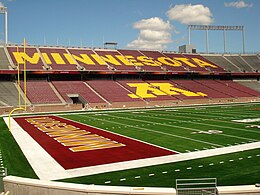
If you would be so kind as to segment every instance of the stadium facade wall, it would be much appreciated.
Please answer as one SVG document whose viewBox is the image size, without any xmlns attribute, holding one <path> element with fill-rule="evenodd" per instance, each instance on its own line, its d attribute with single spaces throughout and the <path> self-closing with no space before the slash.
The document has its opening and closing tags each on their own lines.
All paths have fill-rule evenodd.
<svg viewBox="0 0 260 195">
<path fill-rule="evenodd" d="M 14 195 L 31 195 L 29 194 L 46 195 L 54 194 L 71 195 L 127 195 L 125 194 L 132 195 L 176 195 L 176 190 L 173 188 L 166 188 L 144 187 L 130 187 L 108 186 L 90 185 L 76 184 L 59 182 L 49 181 L 40 181 L 42 180 L 24 178 L 12 176 L 8 176 L 3 179 L 4 183 L 4 188 L 5 192 Z M 246 186 L 233 186 L 217 187 L 219 195 L 253 195 L 260 194 L 260 188 L 252 185 Z"/>
</svg>

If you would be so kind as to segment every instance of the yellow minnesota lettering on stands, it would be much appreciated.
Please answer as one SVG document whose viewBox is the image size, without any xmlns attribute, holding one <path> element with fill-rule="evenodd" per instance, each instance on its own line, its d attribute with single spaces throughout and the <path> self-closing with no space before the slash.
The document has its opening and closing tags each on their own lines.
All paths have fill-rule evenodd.
<svg viewBox="0 0 260 195">
<path fill-rule="evenodd" d="M 30 57 L 27 53 L 21 52 L 12 52 L 17 64 L 23 64 L 25 60 L 32 64 L 38 64 L 42 56 L 43 61 L 50 66 L 54 62 L 57 64 L 61 65 L 65 64 L 76 65 L 76 62 L 85 64 L 86 65 L 105 65 L 110 64 L 116 66 L 114 67 L 123 65 L 128 66 L 158 66 L 165 65 L 175 67 L 179 67 L 185 65 L 192 68 L 201 67 L 219 68 L 213 64 L 212 64 L 201 59 L 195 58 L 176 57 L 172 58 L 168 57 L 159 57 L 155 59 L 151 57 L 143 56 L 139 56 L 135 57 L 130 55 L 109 55 L 85 54 L 83 53 L 78 55 L 65 53 L 41 53 L 41 56 L 37 52 L 30 55 Z"/>
<path fill-rule="evenodd" d="M 112 148 L 125 146 L 125 145 L 109 139 L 102 136 L 97 135 L 85 130 L 83 130 L 72 125 L 69 125 L 65 123 L 61 123 L 60 121 L 53 119 L 49 117 L 38 117 L 36 118 L 30 118 L 26 119 L 27 122 L 33 125 L 39 130 L 45 133 L 61 144 L 65 146 L 69 147 L 70 150 L 74 152 L 79 152 L 93 150 Z"/>
<path fill-rule="evenodd" d="M 127 83 L 127 85 L 131 87 L 136 88 L 135 93 L 136 94 L 128 94 L 128 96 L 135 99 L 136 98 L 156 98 L 159 96 L 173 96 L 182 94 L 183 95 L 189 97 L 195 97 L 199 96 L 204 97 L 208 95 L 201 92 L 194 92 L 178 88 L 169 83 Z"/>
</svg>

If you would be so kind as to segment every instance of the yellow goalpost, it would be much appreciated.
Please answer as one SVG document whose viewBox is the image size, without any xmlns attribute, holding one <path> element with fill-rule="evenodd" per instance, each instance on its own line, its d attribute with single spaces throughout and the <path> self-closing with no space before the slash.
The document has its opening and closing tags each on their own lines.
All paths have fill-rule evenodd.
<svg viewBox="0 0 260 195">
<path fill-rule="evenodd" d="M 27 80 L 26 75 L 26 61 L 25 59 L 23 64 L 24 66 L 24 71 L 23 69 L 24 75 L 24 94 L 23 98 L 24 102 L 24 106 L 21 106 L 21 97 L 20 99 L 21 94 L 20 89 L 20 65 L 18 61 L 17 68 L 17 78 L 18 82 L 17 80 L 18 90 L 18 107 L 13 109 L 9 114 L 8 117 L 8 127 L 11 132 L 11 116 L 15 111 L 22 110 L 26 111 L 27 110 L 26 105 L 27 107 L 26 102 L 26 78 Z M 26 40 L 24 37 L 24 41 L 23 46 L 24 44 L 23 52 L 26 53 Z M 17 53 L 19 52 L 18 45 L 17 47 Z"/>
</svg>

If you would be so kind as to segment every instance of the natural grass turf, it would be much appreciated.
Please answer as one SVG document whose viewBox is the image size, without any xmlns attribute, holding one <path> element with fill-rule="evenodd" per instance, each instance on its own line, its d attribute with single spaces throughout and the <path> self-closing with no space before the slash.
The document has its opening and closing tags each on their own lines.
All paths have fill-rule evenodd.
<svg viewBox="0 0 260 195">
<path fill-rule="evenodd" d="M 31 178 L 38 178 L 33 170 L 25 157 L 8 129 L 8 128 L 4 122 L 2 117 L 0 117 L 0 148 L 2 153 L 3 159 L 3 164 L 5 168 L 7 168 L 8 175 L 12 175 L 17 176 Z"/>
</svg>

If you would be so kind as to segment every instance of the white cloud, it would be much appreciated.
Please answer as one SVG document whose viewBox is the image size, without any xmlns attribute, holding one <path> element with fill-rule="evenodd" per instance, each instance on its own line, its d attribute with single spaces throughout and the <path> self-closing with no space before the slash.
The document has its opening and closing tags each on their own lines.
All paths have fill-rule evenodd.
<svg viewBox="0 0 260 195">
<path fill-rule="evenodd" d="M 4 5 L 1 1 L 0 3 L 0 7 L 4 7 Z"/>
<path fill-rule="evenodd" d="M 186 25 L 195 24 L 208 25 L 214 22 L 213 15 L 208 7 L 206 7 L 200 4 L 196 5 L 186 4 L 183 4 L 179 5 L 175 5 L 175 6 L 170 8 L 166 13 L 170 20 L 174 20 L 178 21 L 183 24 L 188 24 Z"/>
<path fill-rule="evenodd" d="M 152 17 L 154 18 L 144 19 L 139 21 L 135 23 L 134 23 L 133 27 L 137 29 L 148 29 L 157 31 L 164 30 L 169 30 L 171 27 L 170 23 L 168 22 L 170 21 L 164 22 L 162 18 L 156 17 Z"/>
<path fill-rule="evenodd" d="M 252 7 L 253 5 L 254 4 L 249 4 L 245 2 L 242 0 L 234 2 L 227 3 L 226 1 L 224 4 L 227 8 L 228 7 L 241 8 Z"/>
<path fill-rule="evenodd" d="M 166 45 L 172 42 L 171 37 L 171 31 L 173 28 L 170 23 L 169 21 L 165 21 L 162 19 L 158 17 L 152 17 L 154 18 L 144 19 L 139 21 L 133 24 L 133 28 L 140 30 L 139 34 L 136 40 L 135 40 L 131 42 L 127 45 L 128 48 L 141 49 L 163 50 L 168 46 Z"/>
</svg>

